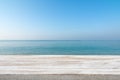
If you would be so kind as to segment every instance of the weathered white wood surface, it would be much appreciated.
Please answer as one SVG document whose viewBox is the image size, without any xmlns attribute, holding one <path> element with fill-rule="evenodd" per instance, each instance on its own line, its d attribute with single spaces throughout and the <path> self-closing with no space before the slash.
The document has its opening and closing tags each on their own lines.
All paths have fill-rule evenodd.
<svg viewBox="0 0 120 80">
<path fill-rule="evenodd" d="M 0 55 L 0 74 L 120 74 L 120 56 L 82 56 L 68 55 L 64 56 L 66 55 Z"/>
</svg>

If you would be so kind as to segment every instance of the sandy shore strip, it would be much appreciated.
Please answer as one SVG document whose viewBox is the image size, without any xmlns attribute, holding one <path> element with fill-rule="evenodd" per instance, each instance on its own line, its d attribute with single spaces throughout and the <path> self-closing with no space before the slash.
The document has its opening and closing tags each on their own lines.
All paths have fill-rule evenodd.
<svg viewBox="0 0 120 80">
<path fill-rule="evenodd" d="M 65 55 L 0 55 L 0 74 L 120 74 L 120 56 L 83 56 L 67 55 L 63 56 Z"/>
</svg>

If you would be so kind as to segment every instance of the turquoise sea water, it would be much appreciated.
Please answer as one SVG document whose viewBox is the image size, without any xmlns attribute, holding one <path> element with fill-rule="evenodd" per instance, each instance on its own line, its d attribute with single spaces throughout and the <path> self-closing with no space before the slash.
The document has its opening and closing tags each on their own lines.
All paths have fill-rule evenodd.
<svg viewBox="0 0 120 80">
<path fill-rule="evenodd" d="M 72 40 L 74 41 L 66 40 L 67 41 L 60 40 L 62 41 L 58 40 L 57 41 L 55 40 L 20 40 L 22 41 L 18 40 L 11 40 L 7 41 L 4 40 L 0 41 L 0 54 L 13 54 L 18 55 L 18 54 L 20 55 L 25 54 L 30 55 L 34 54 L 35 55 L 119 55 L 120 53 L 120 42 L 119 40 L 115 41 L 114 39 L 114 41 L 110 40 L 102 41 L 104 40 L 99 41 L 93 40 L 85 40 L 87 41 L 81 40 L 76 40 L 78 41 Z"/>
</svg>

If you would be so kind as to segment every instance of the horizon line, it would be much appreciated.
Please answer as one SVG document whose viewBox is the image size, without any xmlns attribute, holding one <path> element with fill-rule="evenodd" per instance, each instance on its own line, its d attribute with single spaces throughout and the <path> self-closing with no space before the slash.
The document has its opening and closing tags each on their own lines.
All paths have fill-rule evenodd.
<svg viewBox="0 0 120 80">
<path fill-rule="evenodd" d="M 14 39 L 12 40 L 12 39 L 11 40 L 0 40 L 0 41 L 88 41 L 88 40 L 37 40 L 37 39 L 36 40 L 16 40 Z M 91 40 L 91 41 L 100 41 L 100 40 Z M 108 40 L 102 40 L 102 41 L 108 41 Z M 111 41 L 110 39 L 109 41 Z M 116 39 L 115 41 L 117 41 Z M 89 40 L 90 41 L 90 40 Z"/>
</svg>

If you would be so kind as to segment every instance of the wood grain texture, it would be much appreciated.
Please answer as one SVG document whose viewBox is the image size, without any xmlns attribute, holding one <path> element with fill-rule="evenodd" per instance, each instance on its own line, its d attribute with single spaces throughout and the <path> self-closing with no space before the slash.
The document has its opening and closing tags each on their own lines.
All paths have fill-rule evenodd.
<svg viewBox="0 0 120 80">
<path fill-rule="evenodd" d="M 119 75 L 120 73 L 120 56 L 84 56 L 66 55 L 0 55 L 0 74 L 18 74 L 51 74 L 49 75 L 55 74 L 59 75 L 66 74 L 84 74 L 110 74 L 114 75 L 115 74 Z"/>
<path fill-rule="evenodd" d="M 72 74 L 26 74 L 28 75 L 24 74 L 26 75 L 20 74 L 8 74 L 10 75 L 5 74 L 4 75 L 0 75 L 0 80 L 120 80 L 120 75 L 98 75 L 100 74 L 95 75 L 91 75 L 83 74 L 85 75 L 81 74 L 77 75 L 78 74 L 73 75 L 75 74 L 70 75 Z"/>
</svg>

